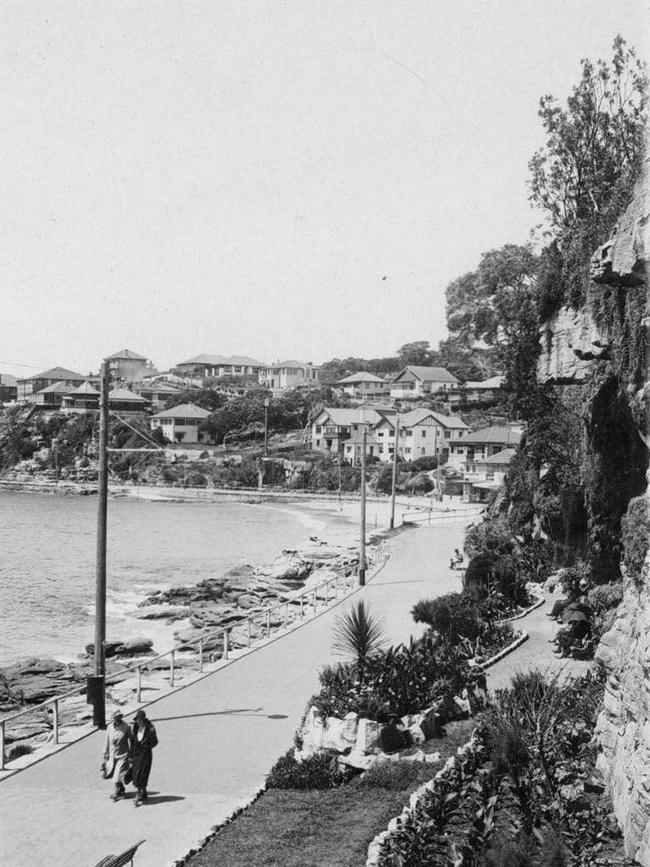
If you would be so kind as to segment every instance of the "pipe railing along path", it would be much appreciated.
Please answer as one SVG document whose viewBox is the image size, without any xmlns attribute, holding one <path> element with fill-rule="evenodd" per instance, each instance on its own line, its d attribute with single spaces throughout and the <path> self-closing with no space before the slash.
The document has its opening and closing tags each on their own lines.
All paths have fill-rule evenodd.
<svg viewBox="0 0 650 867">
<path fill-rule="evenodd" d="M 164 652 L 111 672 L 105 679 L 106 686 L 115 681 L 123 682 L 125 674 L 135 673 L 135 685 L 134 689 L 137 705 L 141 704 L 142 682 L 143 671 L 159 660 L 169 657 L 169 687 L 175 687 L 176 654 L 188 652 L 196 645 L 198 672 L 203 673 L 206 653 L 205 647 L 216 635 L 221 637 L 221 661 L 228 661 L 231 650 L 229 632 L 245 624 L 246 642 L 242 647 L 248 649 L 255 643 L 250 630 L 253 625 L 261 626 L 256 621 L 262 618 L 260 639 L 270 639 L 274 628 L 278 630 L 285 629 L 289 623 L 290 605 L 298 615 L 292 622 L 301 622 L 305 616 L 306 601 L 311 598 L 312 617 L 317 613 L 319 598 L 323 599 L 324 608 L 339 599 L 339 587 L 343 591 L 341 596 L 345 596 L 347 590 L 355 589 L 354 573 L 339 575 L 300 592 L 285 600 L 252 613 L 233 624 L 208 630 L 200 636 Z M 22 717 L 44 710 L 52 713 L 52 742 L 57 747 L 60 742 L 59 721 L 60 703 L 67 699 L 86 694 L 86 685 L 80 684 L 73 689 L 5 716 L 0 722 L 0 771 L 6 770 L 5 749 L 7 727 Z M 387 558 L 384 541 L 382 539 L 374 548 L 371 556 L 375 571 L 381 567 Z M 279 624 L 273 624 L 271 615 L 277 611 L 282 611 Z M 213 650 L 209 662 L 215 662 Z"/>
</svg>

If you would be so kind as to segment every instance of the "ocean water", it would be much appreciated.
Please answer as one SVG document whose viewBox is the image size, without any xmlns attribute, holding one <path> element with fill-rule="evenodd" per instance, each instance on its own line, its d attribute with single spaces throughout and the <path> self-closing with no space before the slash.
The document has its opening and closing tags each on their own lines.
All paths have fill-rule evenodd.
<svg viewBox="0 0 650 867">
<path fill-rule="evenodd" d="M 158 653 L 171 646 L 171 631 L 161 625 L 137 621 L 127 615 L 147 593 L 170 585 L 193 584 L 204 578 L 220 576 L 227 569 L 245 563 L 255 565 L 270 560 L 284 549 L 307 545 L 309 536 L 322 530 L 325 519 L 291 505 L 151 501 L 117 498 L 108 500 L 107 639 L 150 636 Z M 26 656 L 48 656 L 66 661 L 75 659 L 94 635 L 96 521 L 97 499 L 93 497 L 58 496 L 2 492 L 0 496 L 0 667 Z"/>
</svg>

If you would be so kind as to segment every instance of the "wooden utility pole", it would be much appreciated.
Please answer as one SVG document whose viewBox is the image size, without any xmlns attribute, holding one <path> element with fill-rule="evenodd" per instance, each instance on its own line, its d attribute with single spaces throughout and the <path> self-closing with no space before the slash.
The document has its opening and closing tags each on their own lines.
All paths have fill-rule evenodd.
<svg viewBox="0 0 650 867">
<path fill-rule="evenodd" d="M 395 507 L 396 490 L 397 470 L 398 455 L 399 433 L 399 427 L 400 417 L 399 419 L 399 412 L 396 417 L 395 430 L 395 441 L 393 457 L 391 496 L 391 506 L 390 529 L 394 529 Z"/>
<path fill-rule="evenodd" d="M 360 532 L 360 544 L 359 567 L 358 575 L 359 581 L 359 586 L 365 586 L 366 566 L 366 454 L 367 432 L 365 425 L 362 432 L 361 461 L 361 478 L 360 482 L 361 492 L 361 509 Z"/>
<path fill-rule="evenodd" d="M 101 370 L 100 423 L 99 436 L 98 503 L 97 520 L 96 567 L 95 636 L 94 646 L 95 682 L 93 724 L 100 728 L 105 728 L 105 652 L 106 630 L 106 567 L 107 521 L 108 469 L 108 409 L 109 375 L 108 362 L 103 360 Z"/>
<path fill-rule="evenodd" d="M 267 457 L 268 455 L 268 414 L 269 400 L 268 398 L 264 400 L 264 456 Z"/>
</svg>

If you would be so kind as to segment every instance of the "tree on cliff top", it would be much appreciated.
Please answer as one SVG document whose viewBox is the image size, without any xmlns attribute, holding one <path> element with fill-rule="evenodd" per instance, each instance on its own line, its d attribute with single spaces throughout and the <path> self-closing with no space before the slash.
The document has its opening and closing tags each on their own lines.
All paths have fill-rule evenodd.
<svg viewBox="0 0 650 867">
<path fill-rule="evenodd" d="M 567 108 L 562 108 L 555 97 L 548 95 L 541 98 L 538 112 L 547 135 L 546 145 L 534 154 L 529 164 L 531 201 L 546 212 L 555 235 L 571 228 L 576 223 L 602 213 L 609 205 L 620 181 L 637 175 L 643 148 L 646 118 L 647 80 L 644 64 L 619 34 L 614 41 L 612 62 L 583 60 L 581 79 L 567 100 Z"/>
</svg>

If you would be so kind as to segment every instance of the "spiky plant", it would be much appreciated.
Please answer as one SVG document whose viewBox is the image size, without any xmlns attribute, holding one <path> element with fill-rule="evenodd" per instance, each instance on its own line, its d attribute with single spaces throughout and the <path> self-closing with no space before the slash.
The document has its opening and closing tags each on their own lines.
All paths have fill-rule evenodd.
<svg viewBox="0 0 650 867">
<path fill-rule="evenodd" d="M 334 631 L 335 641 L 333 646 L 335 650 L 354 657 L 357 669 L 359 682 L 362 686 L 364 680 L 366 664 L 369 657 L 378 650 L 386 643 L 384 620 L 375 618 L 362 600 L 337 619 Z"/>
</svg>

